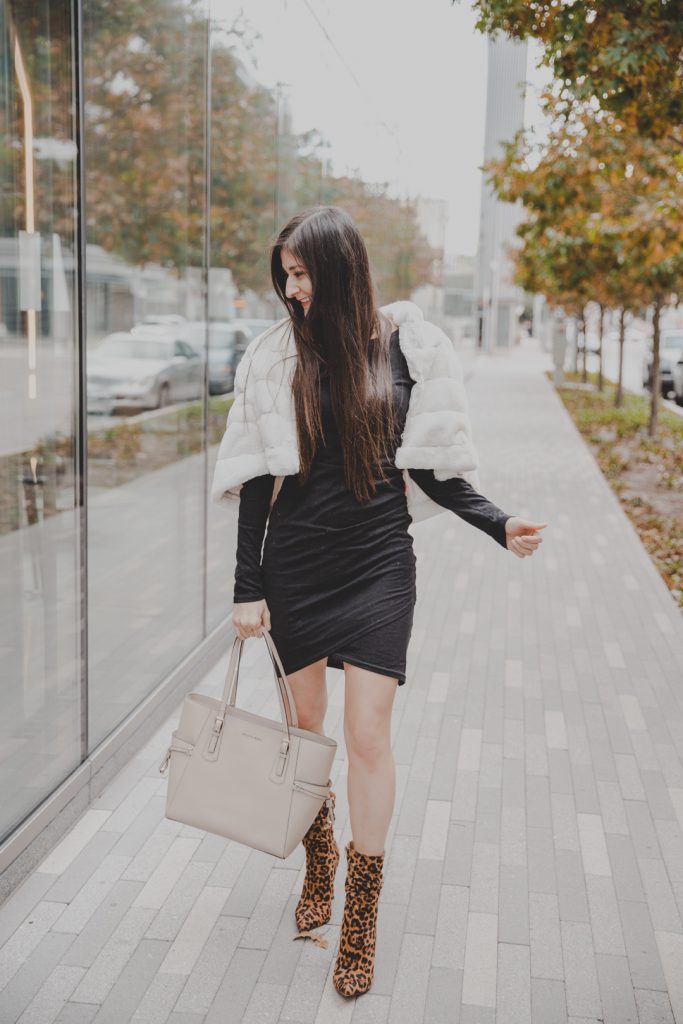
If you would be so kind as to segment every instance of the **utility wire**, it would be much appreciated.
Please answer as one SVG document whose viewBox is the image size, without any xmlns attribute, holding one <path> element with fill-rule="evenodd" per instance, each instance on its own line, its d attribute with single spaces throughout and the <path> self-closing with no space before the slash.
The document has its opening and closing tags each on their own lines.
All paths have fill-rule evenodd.
<svg viewBox="0 0 683 1024">
<path fill-rule="evenodd" d="M 366 92 L 355 73 L 333 40 L 324 24 L 320 19 L 308 0 L 303 0 L 304 5 L 322 33 L 330 47 L 336 55 L 358 89 L 365 102 L 375 110 L 376 118 L 376 123 L 384 127 L 394 140 L 400 157 L 404 157 L 404 151 L 400 139 L 395 130 L 382 117 L 378 115 L 374 104 Z"/>
</svg>

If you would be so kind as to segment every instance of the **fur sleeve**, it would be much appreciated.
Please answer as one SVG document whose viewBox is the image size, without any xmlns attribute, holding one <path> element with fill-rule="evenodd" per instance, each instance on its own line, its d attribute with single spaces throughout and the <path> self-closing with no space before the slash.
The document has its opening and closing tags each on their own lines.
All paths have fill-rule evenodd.
<svg viewBox="0 0 683 1024">
<path fill-rule="evenodd" d="M 436 480 L 444 480 L 457 475 L 463 476 L 475 489 L 479 483 L 477 471 L 478 457 L 473 440 L 468 401 L 460 358 L 447 335 L 435 325 L 425 321 L 423 328 L 422 342 L 415 358 L 415 379 L 403 436 L 396 457 L 397 468 L 433 469 Z"/>
<path fill-rule="evenodd" d="M 211 486 L 211 499 L 217 503 L 227 503 L 232 499 L 238 498 L 242 483 L 247 480 L 267 473 L 268 469 L 253 396 L 255 385 L 252 362 L 254 349 L 253 341 L 247 348 L 236 370 L 234 386 L 234 401 L 228 412 L 225 431 L 220 443 Z"/>
</svg>

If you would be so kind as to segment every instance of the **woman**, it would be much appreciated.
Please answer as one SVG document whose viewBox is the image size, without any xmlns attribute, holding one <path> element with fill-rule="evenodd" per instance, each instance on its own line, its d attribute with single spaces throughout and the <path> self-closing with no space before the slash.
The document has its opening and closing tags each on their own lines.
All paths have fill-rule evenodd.
<svg viewBox="0 0 683 1024">
<path fill-rule="evenodd" d="M 383 879 L 384 846 L 395 801 L 395 769 L 390 744 L 391 712 L 396 689 L 406 682 L 406 656 L 416 596 L 415 559 L 409 525 L 426 511 L 452 510 L 521 558 L 535 552 L 543 525 L 506 514 L 476 491 L 465 475 L 476 479 L 476 462 L 459 364 L 448 338 L 407 301 L 377 310 L 365 243 L 351 217 L 339 208 L 316 206 L 292 218 L 271 247 L 272 282 L 289 315 L 251 344 L 238 368 L 234 399 L 214 476 L 213 497 L 219 501 L 240 495 L 233 621 L 241 639 L 271 631 L 293 692 L 300 726 L 323 733 L 327 704 L 326 665 L 345 669 L 344 733 L 348 756 L 348 794 L 352 839 L 346 847 L 345 905 L 333 981 L 339 993 L 350 997 L 368 991 L 373 979 L 378 902 Z M 295 915 L 300 934 L 323 942 L 312 929 L 329 921 L 339 851 L 333 833 L 335 793 L 331 793 L 303 840 L 306 851 L 306 877 Z"/>
</svg>

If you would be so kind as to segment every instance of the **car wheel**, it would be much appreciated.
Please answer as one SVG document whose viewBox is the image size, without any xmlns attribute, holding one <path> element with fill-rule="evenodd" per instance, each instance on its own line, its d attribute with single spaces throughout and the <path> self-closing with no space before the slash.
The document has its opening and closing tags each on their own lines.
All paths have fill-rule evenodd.
<svg viewBox="0 0 683 1024">
<path fill-rule="evenodd" d="M 170 404 L 170 388 L 168 384 L 164 383 L 161 387 L 159 391 L 159 395 L 158 408 L 162 408 Z"/>
</svg>

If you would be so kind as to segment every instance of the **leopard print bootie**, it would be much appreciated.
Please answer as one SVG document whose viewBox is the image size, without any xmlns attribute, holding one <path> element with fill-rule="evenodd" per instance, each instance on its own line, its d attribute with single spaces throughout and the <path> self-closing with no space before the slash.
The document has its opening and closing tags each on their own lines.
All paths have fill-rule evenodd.
<svg viewBox="0 0 683 1024">
<path fill-rule="evenodd" d="M 367 992 L 373 980 L 375 959 L 378 905 L 383 879 L 384 853 L 379 855 L 366 855 L 356 850 L 351 840 L 346 847 L 347 863 L 347 874 L 345 884 L 345 902 L 338 954 L 333 974 L 333 984 L 340 994 L 349 997 Z"/>
<path fill-rule="evenodd" d="M 306 873 L 302 893 L 295 911 L 296 924 L 301 935 L 296 937 L 310 937 L 326 948 L 328 942 L 310 931 L 330 921 L 336 871 L 340 857 L 340 852 L 334 836 L 334 819 L 335 793 L 331 790 L 329 796 L 323 804 L 315 819 L 302 840 L 306 850 Z"/>
</svg>

